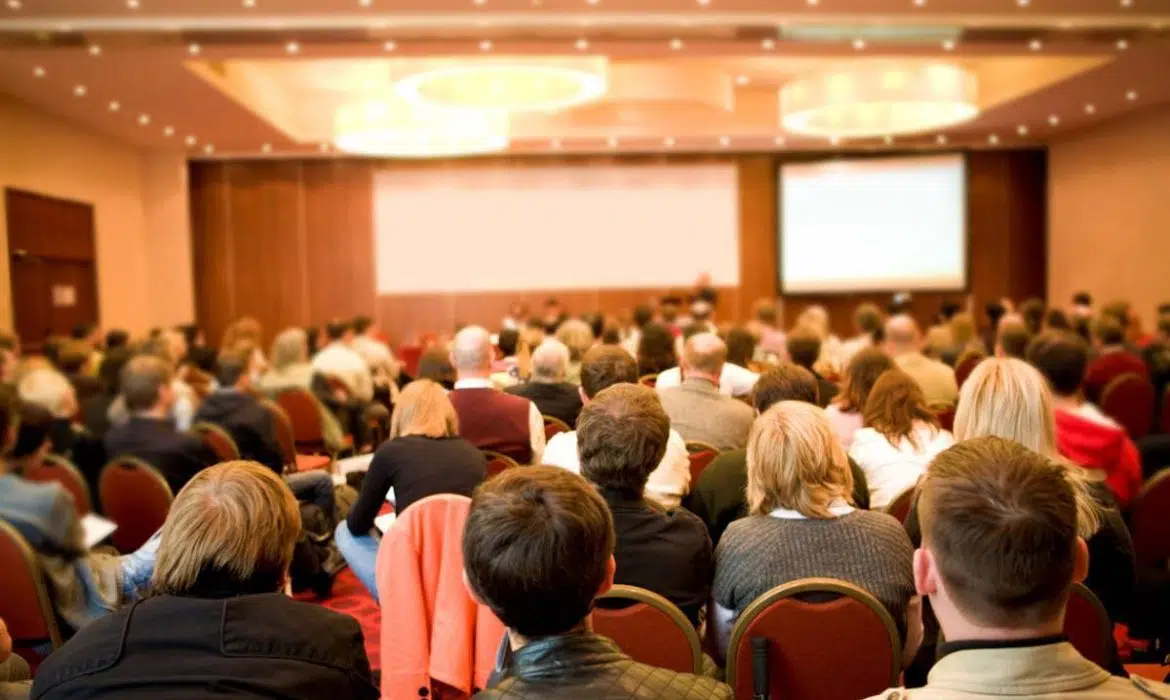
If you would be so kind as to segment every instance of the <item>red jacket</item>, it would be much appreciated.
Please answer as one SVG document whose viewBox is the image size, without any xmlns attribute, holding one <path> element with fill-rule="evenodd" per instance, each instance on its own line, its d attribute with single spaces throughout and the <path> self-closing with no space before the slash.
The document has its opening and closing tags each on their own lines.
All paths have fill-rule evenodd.
<svg viewBox="0 0 1170 700">
<path fill-rule="evenodd" d="M 1083 385 L 1084 392 L 1089 401 L 1100 404 L 1101 396 L 1109 382 L 1121 375 L 1127 373 L 1134 373 L 1148 380 L 1149 376 L 1149 371 L 1144 361 L 1139 357 L 1125 350 L 1113 350 L 1104 353 L 1087 367 Z"/>
<path fill-rule="evenodd" d="M 1103 424 L 1076 414 L 1058 409 L 1055 413 L 1057 447 L 1060 454 L 1085 468 L 1103 471 L 1106 475 L 1106 483 L 1115 496 L 1121 508 L 1125 510 L 1142 485 L 1142 472 L 1139 454 L 1135 446 L 1122 428 Z"/>
</svg>

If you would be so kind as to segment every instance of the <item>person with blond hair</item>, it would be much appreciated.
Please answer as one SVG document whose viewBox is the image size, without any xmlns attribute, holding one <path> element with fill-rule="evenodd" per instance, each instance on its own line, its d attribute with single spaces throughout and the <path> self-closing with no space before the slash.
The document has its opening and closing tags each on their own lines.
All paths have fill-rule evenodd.
<svg viewBox="0 0 1170 700">
<path fill-rule="evenodd" d="M 163 527 L 149 598 L 88 625 L 44 662 L 34 684 L 33 696 L 40 699 L 182 697 L 186 698 L 277 697 L 308 700 L 325 697 L 377 699 L 359 625 L 352 617 L 312 604 L 294 601 L 283 593 L 289 585 L 293 553 L 302 525 L 297 502 L 283 481 L 267 467 L 253 462 L 232 461 L 201 472 L 176 496 Z"/>
<path fill-rule="evenodd" d="M 482 453 L 469 442 L 459 436 L 459 421 L 455 409 L 442 387 L 431 380 L 416 380 L 406 386 L 400 394 L 391 417 L 389 438 L 374 454 L 357 500 L 346 518 L 336 529 L 336 541 L 339 549 L 356 576 L 376 598 L 377 592 L 375 565 L 379 541 L 371 533 L 375 518 L 393 488 L 396 513 L 401 514 L 417 501 L 435 494 L 456 494 L 470 497 L 486 475 L 486 460 Z"/>
<path fill-rule="evenodd" d="M 593 346 L 595 339 L 592 329 L 588 323 L 579 319 L 569 319 L 560 324 L 555 333 L 555 339 L 563 343 L 569 352 L 569 362 L 566 372 L 565 381 L 575 385 L 580 385 L 580 369 L 583 356 Z"/>
<path fill-rule="evenodd" d="M 845 452 L 841 449 L 822 410 L 804 401 L 781 401 L 764 412 L 753 425 L 747 447 L 748 482 L 746 492 L 749 516 L 729 525 L 715 552 L 715 575 L 709 626 L 721 655 L 726 655 L 729 635 L 737 617 L 752 602 L 776 586 L 803 578 L 818 577 L 845 580 L 873 594 L 886 608 L 898 625 L 909 660 L 917 647 L 919 610 L 911 571 L 913 550 L 908 536 L 898 521 L 888 514 L 856 509 L 851 501 L 852 478 Z"/>
</svg>

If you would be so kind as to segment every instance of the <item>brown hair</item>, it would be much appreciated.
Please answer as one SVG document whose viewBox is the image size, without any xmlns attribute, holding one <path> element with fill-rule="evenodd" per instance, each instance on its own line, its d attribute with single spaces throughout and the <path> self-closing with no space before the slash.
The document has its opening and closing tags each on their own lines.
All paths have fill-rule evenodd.
<svg viewBox="0 0 1170 700">
<path fill-rule="evenodd" d="M 413 435 L 418 435 L 432 438 L 449 437 L 458 435 L 458 420 L 457 413 L 442 387 L 436 382 L 426 379 L 418 379 L 407 385 L 400 393 L 395 403 L 390 422 L 389 439 Z"/>
<path fill-rule="evenodd" d="M 582 476 L 601 488 L 609 488 L 641 497 L 650 474 L 661 461 L 665 453 L 670 431 L 670 421 L 654 390 L 634 384 L 619 384 L 600 391 L 582 410 L 577 421 L 578 450 Z"/>
<path fill-rule="evenodd" d="M 842 412 L 862 412 L 875 383 L 883 373 L 895 367 L 894 363 L 886 353 L 876 348 L 865 348 L 856 353 L 845 369 L 845 376 L 840 394 L 833 400 Z"/>
<path fill-rule="evenodd" d="M 121 373 L 120 388 L 127 408 L 130 412 L 151 410 L 158 401 L 161 389 L 172 381 L 172 368 L 166 360 L 154 355 L 140 355 L 127 362 Z"/>
<path fill-rule="evenodd" d="M 807 369 L 811 369 L 820 355 L 822 343 L 820 335 L 812 328 L 805 326 L 799 326 L 788 335 L 787 342 L 788 353 L 794 363 Z"/>
<path fill-rule="evenodd" d="M 871 390 L 863 411 L 863 424 L 875 430 L 895 445 L 903 438 L 907 439 L 915 449 L 919 448 L 915 434 L 915 423 L 921 421 L 938 430 L 940 426 L 938 419 L 926 404 L 923 392 L 915 379 L 900 369 L 891 369 L 881 375 Z"/>
<path fill-rule="evenodd" d="M 1093 332 L 1095 337 L 1104 345 L 1116 345 L 1122 343 L 1125 339 L 1125 329 L 1122 323 L 1116 315 L 1103 312 L 1097 318 L 1093 326 Z"/>
<path fill-rule="evenodd" d="M 939 454 L 930 465 L 920 485 L 919 511 L 924 547 L 931 552 L 949 594 L 964 615 L 985 626 L 1026 628 L 1056 619 L 1064 607 L 1073 578 L 1077 532 L 1077 498 L 1064 466 L 1009 440 L 991 436 L 969 439 Z"/>
<path fill-rule="evenodd" d="M 763 413 L 779 401 L 801 401 L 812 404 L 819 404 L 819 386 L 815 377 L 808 369 L 792 363 L 784 363 L 761 374 L 752 389 L 751 395 L 752 404 L 759 413 Z"/>
<path fill-rule="evenodd" d="M 1007 356 L 1014 358 L 1024 358 L 1027 353 L 1027 349 L 1032 337 L 1026 324 L 1023 320 L 1015 321 L 1001 320 L 997 332 L 997 342 Z"/>
<path fill-rule="evenodd" d="M 853 481 L 846 455 L 836 438 L 824 412 L 813 404 L 796 401 L 783 401 L 771 407 L 754 422 L 747 441 L 747 482 L 746 494 L 750 515 L 766 515 L 777 508 L 793 509 L 810 518 L 828 519 L 832 517 L 828 507 L 837 499 L 852 500 Z"/>
<path fill-rule="evenodd" d="M 636 362 L 625 350 L 615 347 L 600 346 L 592 349 L 584 355 L 581 368 L 581 386 L 586 396 L 591 399 L 603 390 L 616 384 L 625 383 L 635 384 L 638 380 L 638 367 Z"/>
</svg>

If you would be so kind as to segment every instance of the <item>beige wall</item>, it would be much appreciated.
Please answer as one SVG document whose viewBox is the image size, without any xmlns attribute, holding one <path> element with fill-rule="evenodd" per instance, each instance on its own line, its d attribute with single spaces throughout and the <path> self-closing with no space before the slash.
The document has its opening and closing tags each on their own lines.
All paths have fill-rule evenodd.
<svg viewBox="0 0 1170 700">
<path fill-rule="evenodd" d="M 1081 289 L 1090 291 L 1098 301 L 1121 297 L 1133 302 L 1147 329 L 1151 325 L 1157 305 L 1170 300 L 1170 106 L 1162 106 L 1102 126 L 1051 145 L 1049 163 L 1049 298 L 1057 303 L 1066 303 L 1072 293 Z"/>
<path fill-rule="evenodd" d="M 97 135 L 6 98 L 0 98 L 0 189 L 11 187 L 94 205 L 100 321 L 104 327 L 122 327 L 137 333 L 156 325 L 191 321 L 194 317 L 186 177 L 183 152 L 148 152 L 103 136 Z M 8 269 L 6 216 L 0 196 L 0 328 L 11 329 L 13 303 Z"/>
</svg>

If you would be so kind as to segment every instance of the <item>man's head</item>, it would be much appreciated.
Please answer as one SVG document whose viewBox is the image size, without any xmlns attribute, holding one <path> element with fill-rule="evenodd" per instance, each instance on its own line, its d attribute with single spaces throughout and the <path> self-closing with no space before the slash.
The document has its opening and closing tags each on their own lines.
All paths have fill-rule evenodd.
<svg viewBox="0 0 1170 700">
<path fill-rule="evenodd" d="M 47 411 L 55 418 L 70 418 L 77 412 L 78 406 L 75 390 L 67 378 L 57 371 L 47 367 L 32 370 L 22 377 L 18 386 L 18 393 L 22 400 L 38 406 Z"/>
<path fill-rule="evenodd" d="M 1133 324 L 1134 320 L 1133 312 L 1131 304 L 1127 301 L 1123 300 L 1114 300 L 1107 303 L 1101 307 L 1101 312 L 1102 316 L 1109 316 L 1116 320 L 1122 329 L 1123 333 Z"/>
<path fill-rule="evenodd" d="M 821 338 L 813 329 L 805 327 L 799 327 L 789 334 L 787 341 L 788 352 L 792 361 L 797 365 L 806 369 L 811 370 L 819 357 L 821 349 Z"/>
<path fill-rule="evenodd" d="M 221 353 L 217 359 L 215 371 L 216 380 L 222 388 L 234 388 L 240 390 L 246 390 L 250 384 L 251 380 L 252 361 L 255 353 L 238 350 L 230 350 Z"/>
<path fill-rule="evenodd" d="M 89 365 L 94 348 L 86 342 L 81 340 L 69 340 L 64 342 L 59 346 L 56 364 L 59 370 L 67 375 L 72 376 L 84 373 Z"/>
<path fill-rule="evenodd" d="M 684 378 L 699 378 L 708 380 L 718 385 L 727 354 L 727 349 L 725 343 L 714 333 L 700 333 L 688 338 L 685 344 L 683 356 L 680 366 Z"/>
<path fill-rule="evenodd" d="M 131 359 L 122 370 L 120 386 L 128 411 L 134 413 L 150 411 L 167 412 L 173 400 L 173 393 L 171 388 L 172 372 L 170 365 L 162 358 L 151 355 L 141 355 Z"/>
<path fill-rule="evenodd" d="M 615 536 L 611 512 L 596 490 L 579 476 L 560 468 L 538 466 L 509 470 L 483 484 L 474 495 L 463 533 L 463 558 L 467 584 L 476 599 L 487 605 L 511 631 L 529 640 L 564 633 L 580 625 L 591 610 L 595 598 L 611 589 L 615 568 L 613 556 Z"/>
<path fill-rule="evenodd" d="M 605 389 L 616 384 L 636 384 L 639 378 L 637 362 L 625 351 L 616 347 L 599 346 L 592 349 L 584 355 L 581 370 L 581 388 L 583 401 L 588 402 Z"/>
<path fill-rule="evenodd" d="M 921 334 L 917 322 L 907 314 L 898 314 L 890 318 L 885 324 L 885 339 L 887 351 L 890 355 L 897 356 L 919 351 L 921 344 Z"/>
<path fill-rule="evenodd" d="M 946 637 L 960 641 L 974 630 L 995 630 L 1027 637 L 1060 630 L 1070 585 L 1084 578 L 1088 564 L 1087 547 L 1077 534 L 1077 495 L 1065 466 L 1011 441 L 996 437 L 981 437 L 964 441 L 935 457 L 920 484 L 919 511 L 923 542 L 914 559 L 914 574 L 918 594 L 929 595 Z"/>
<path fill-rule="evenodd" d="M 1054 394 L 1064 397 L 1074 396 L 1079 392 L 1088 362 L 1088 346 L 1078 335 L 1056 331 L 1052 331 L 1041 334 L 1028 345 L 1027 360 L 1041 372 L 1047 380 Z"/>
<path fill-rule="evenodd" d="M 123 348 L 129 346 L 129 333 L 121 329 L 111 329 L 106 333 L 105 340 L 105 346 L 107 351 Z"/>
<path fill-rule="evenodd" d="M 1103 312 L 1097 318 L 1093 326 L 1093 335 L 1099 347 L 1105 347 L 1121 345 L 1125 339 L 1125 328 L 1115 315 Z"/>
<path fill-rule="evenodd" d="M 640 497 L 651 472 L 658 466 L 664 456 L 670 432 L 670 421 L 654 390 L 635 384 L 620 384 L 604 390 L 598 394 L 584 407 L 577 421 L 577 439 L 582 475 L 600 488 L 617 490 L 628 495 Z"/>
<path fill-rule="evenodd" d="M 633 312 L 633 323 L 638 328 L 642 328 L 653 320 L 653 309 L 647 305 L 638 305 Z"/>
<path fill-rule="evenodd" d="M 343 320 L 336 319 L 325 325 L 325 334 L 329 342 L 341 342 L 348 343 L 353 337 L 351 324 Z"/>
<path fill-rule="evenodd" d="M 503 357 L 513 357 L 516 355 L 520 339 L 520 334 L 518 330 L 509 328 L 499 331 L 497 344 Z"/>
<path fill-rule="evenodd" d="M 1084 291 L 1075 293 L 1072 297 L 1072 302 L 1075 307 L 1083 307 L 1086 309 L 1091 309 L 1093 302 L 1092 296 L 1089 292 Z"/>
<path fill-rule="evenodd" d="M 373 319 L 367 316 L 357 316 L 352 322 L 353 331 L 358 336 L 365 335 L 375 330 Z"/>
<path fill-rule="evenodd" d="M 12 459 L 17 470 L 40 466 L 52 448 L 50 433 L 53 423 L 53 415 L 41 406 L 25 401 L 20 401 L 20 419 L 15 441 L 8 456 Z"/>
<path fill-rule="evenodd" d="M 872 336 L 883 328 L 883 317 L 880 308 L 875 304 L 871 302 L 866 302 L 859 305 L 854 312 L 854 317 L 853 319 L 855 328 L 858 333 Z"/>
<path fill-rule="evenodd" d="M 548 338 L 532 353 L 532 374 L 531 381 L 539 383 L 559 383 L 564 381 L 569 367 L 570 355 L 569 349 L 562 343 L 554 338 Z"/>
<path fill-rule="evenodd" d="M 82 341 L 89 345 L 91 349 L 97 348 L 101 341 L 100 333 L 96 324 L 90 323 L 80 323 L 73 327 L 71 331 L 71 338 L 75 340 Z"/>
<path fill-rule="evenodd" d="M 751 400 L 758 414 L 764 413 L 773 405 L 782 401 L 797 401 L 817 405 L 819 401 L 819 386 L 815 377 L 809 370 L 794 363 L 784 363 L 760 375 L 751 392 Z"/>
<path fill-rule="evenodd" d="M 451 346 L 450 358 L 459 378 L 486 377 L 490 372 L 493 356 L 493 352 L 490 335 L 487 330 L 479 326 L 466 326 L 456 334 Z"/>
<path fill-rule="evenodd" d="M 1018 311 L 1024 322 L 1030 334 L 1039 333 L 1042 329 L 1047 311 L 1045 303 L 1040 298 L 1030 298 L 1021 304 Z"/>
<path fill-rule="evenodd" d="M 1017 317 L 1005 317 L 1001 322 L 997 330 L 997 338 L 995 352 L 997 357 L 1025 358 L 1028 345 L 1032 337 L 1029 328 L 1024 319 Z"/>
</svg>

